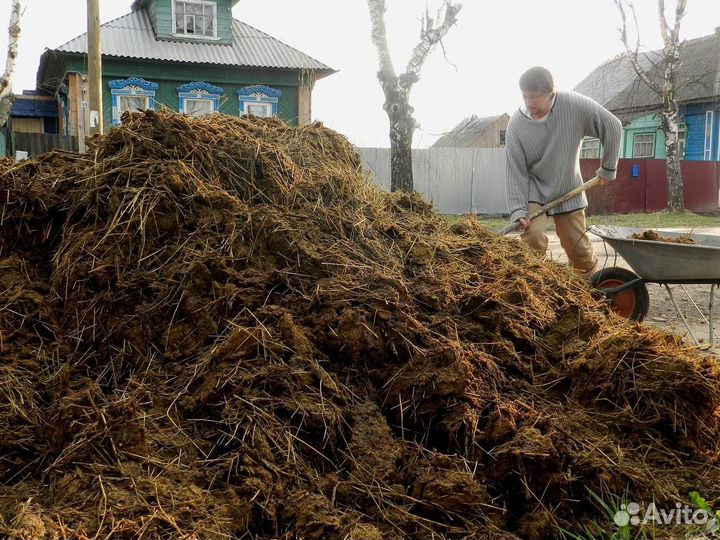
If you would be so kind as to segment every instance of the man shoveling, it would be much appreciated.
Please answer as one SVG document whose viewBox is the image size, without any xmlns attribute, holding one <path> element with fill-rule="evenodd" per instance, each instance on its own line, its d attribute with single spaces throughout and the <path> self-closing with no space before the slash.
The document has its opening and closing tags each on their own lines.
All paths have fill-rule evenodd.
<svg viewBox="0 0 720 540">
<path fill-rule="evenodd" d="M 508 126 L 506 135 L 507 153 L 507 191 L 511 222 L 518 222 L 522 240 L 541 255 L 547 251 L 548 239 L 544 232 L 548 216 L 542 215 L 529 222 L 527 217 L 546 203 L 582 185 L 579 163 L 580 148 L 584 137 L 598 138 L 603 148 L 601 165 L 596 174 L 601 180 L 601 185 L 615 179 L 622 134 L 622 123 L 611 113 L 591 99 L 571 91 L 556 91 L 551 73 L 543 67 L 532 67 L 520 77 L 520 87 L 525 105 L 515 112 Z M 598 263 L 586 233 L 585 209 L 588 203 L 584 192 L 548 212 L 553 218 L 557 235 L 573 269 L 584 278 L 590 278 Z"/>
</svg>

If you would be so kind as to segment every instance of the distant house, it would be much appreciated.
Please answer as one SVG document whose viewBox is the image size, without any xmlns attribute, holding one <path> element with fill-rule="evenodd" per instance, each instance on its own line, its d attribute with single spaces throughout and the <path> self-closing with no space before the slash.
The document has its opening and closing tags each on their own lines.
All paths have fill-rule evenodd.
<svg viewBox="0 0 720 540">
<path fill-rule="evenodd" d="M 36 135 L 42 138 L 47 134 L 58 134 L 58 104 L 55 96 L 40 91 L 26 90 L 21 94 L 15 94 L 9 117 L 5 127 L 0 128 L 0 159 L 8 154 L 8 144 L 11 150 L 24 150 L 28 153 L 37 153 L 38 147 L 27 143 Z M 24 151 L 17 156 L 25 156 Z M 22 148 L 16 146 L 19 141 Z M 60 147 L 56 145 L 52 147 Z"/>
<path fill-rule="evenodd" d="M 22 94 L 13 96 L 15 99 L 12 106 L 9 126 L 11 131 L 29 133 L 57 133 L 58 111 L 57 101 L 54 96 L 35 91 L 25 90 Z"/>
<path fill-rule="evenodd" d="M 134 0 L 131 13 L 101 25 L 104 121 L 106 126 L 116 125 L 125 111 L 165 108 L 182 113 L 201 115 L 217 111 L 236 116 L 252 113 L 259 116 L 276 116 L 296 126 L 311 122 L 312 92 L 314 82 L 335 72 L 330 67 L 282 42 L 232 17 L 231 9 L 240 0 Z M 56 103 L 57 132 L 68 135 L 87 134 L 89 127 L 87 64 L 87 33 L 41 55 L 36 87 Z"/>
<path fill-rule="evenodd" d="M 679 153 L 686 160 L 720 160 L 720 78 L 720 27 L 714 34 L 686 41 L 682 44 L 680 52 L 681 64 L 678 74 L 680 112 L 683 122 L 679 131 Z M 606 62 L 594 70 L 579 84 L 575 87 L 575 91 L 587 95 L 607 108 L 623 121 L 624 130 L 622 158 L 649 158 L 662 159 L 666 157 L 664 136 L 659 113 L 662 106 L 660 98 L 637 76 L 624 53 Z M 654 80 L 662 81 L 662 74 L 657 66 L 662 51 L 651 51 L 639 57 L 641 64 L 652 76 Z M 598 158 L 601 151 L 598 139 L 585 139 L 580 156 L 586 158 Z"/>
<path fill-rule="evenodd" d="M 453 147 L 457 148 L 464 147 L 497 148 L 496 147 L 505 147 L 505 134 L 510 118 L 508 114 L 505 113 L 495 116 L 480 118 L 474 115 L 464 120 L 449 132 L 440 137 L 431 147 Z"/>
</svg>

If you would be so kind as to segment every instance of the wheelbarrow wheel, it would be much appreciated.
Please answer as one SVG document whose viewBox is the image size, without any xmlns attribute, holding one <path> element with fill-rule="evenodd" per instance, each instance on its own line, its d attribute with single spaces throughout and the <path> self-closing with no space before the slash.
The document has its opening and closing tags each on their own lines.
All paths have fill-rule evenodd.
<svg viewBox="0 0 720 540">
<path fill-rule="evenodd" d="M 591 277 L 590 282 L 599 292 L 603 294 L 614 312 L 626 318 L 640 322 L 644 319 L 649 309 L 649 294 L 645 283 L 639 282 L 631 287 L 616 293 L 608 293 L 603 290 L 616 288 L 639 278 L 634 272 L 620 267 L 608 267 L 597 272 Z"/>
</svg>

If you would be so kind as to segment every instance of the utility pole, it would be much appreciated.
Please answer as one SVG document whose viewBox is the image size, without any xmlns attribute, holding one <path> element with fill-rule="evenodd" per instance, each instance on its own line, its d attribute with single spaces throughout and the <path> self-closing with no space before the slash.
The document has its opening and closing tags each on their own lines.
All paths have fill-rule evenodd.
<svg viewBox="0 0 720 540">
<path fill-rule="evenodd" d="M 89 96 L 89 135 L 102 134 L 103 130 L 102 74 L 102 69 L 100 29 L 100 10 L 99 6 L 100 0 L 87 0 L 88 51 L 88 74 Z"/>
</svg>

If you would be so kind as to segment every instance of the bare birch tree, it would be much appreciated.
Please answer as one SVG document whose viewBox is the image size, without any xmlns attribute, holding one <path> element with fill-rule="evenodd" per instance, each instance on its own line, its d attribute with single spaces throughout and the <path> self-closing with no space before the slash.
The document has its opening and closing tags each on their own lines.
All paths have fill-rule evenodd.
<svg viewBox="0 0 720 540">
<path fill-rule="evenodd" d="M 390 124 L 391 162 L 391 190 L 413 191 L 412 162 L 412 139 L 416 124 L 413 114 L 414 110 L 409 103 L 410 92 L 415 83 L 419 81 L 422 67 L 428 56 L 437 45 L 442 43 L 443 38 L 457 21 L 457 16 L 463 6 L 450 0 L 445 0 L 442 8 L 434 19 L 427 10 L 421 27 L 420 40 L 415 47 L 404 73 L 397 75 L 390 54 L 384 17 L 386 10 L 386 0 L 367 0 L 372 24 L 371 38 L 378 51 L 379 65 L 378 78 L 385 96 L 384 109 L 387 113 Z"/>
<path fill-rule="evenodd" d="M 0 126 L 4 126 L 9 116 L 12 105 L 12 80 L 14 75 L 17 58 L 19 38 L 20 36 L 20 22 L 22 14 L 22 0 L 12 0 L 10 21 L 8 47 L 5 71 L 0 79 Z"/>
<path fill-rule="evenodd" d="M 627 29 L 628 24 L 626 10 L 631 12 L 636 29 L 638 28 L 637 15 L 631 0 L 613 0 L 620 13 L 622 24 L 620 31 L 622 41 L 625 47 L 627 56 L 633 68 L 640 80 L 659 96 L 662 102 L 661 123 L 665 136 L 668 196 L 668 211 L 679 212 L 684 209 L 683 194 L 683 186 L 678 148 L 678 136 L 681 120 L 677 98 L 678 86 L 677 75 L 680 65 L 680 46 L 679 33 L 682 19 L 686 12 L 687 0 L 677 0 L 674 17 L 673 26 L 669 25 L 666 13 L 665 0 L 657 0 L 660 29 L 664 45 L 659 63 L 652 63 L 656 73 L 661 72 L 662 78 L 642 66 L 639 59 L 640 37 L 637 30 L 637 41 L 634 48 L 630 47 Z"/>
</svg>

